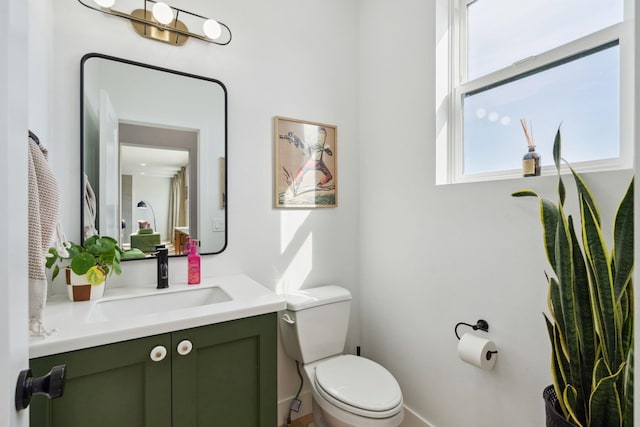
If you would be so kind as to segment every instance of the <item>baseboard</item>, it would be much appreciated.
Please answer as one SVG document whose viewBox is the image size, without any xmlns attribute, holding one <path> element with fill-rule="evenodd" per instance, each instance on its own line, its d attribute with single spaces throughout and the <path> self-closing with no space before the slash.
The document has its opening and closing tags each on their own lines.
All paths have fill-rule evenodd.
<svg viewBox="0 0 640 427">
<path fill-rule="evenodd" d="M 299 397 L 302 402 L 299 412 L 292 412 L 291 416 L 292 420 L 299 420 L 302 422 L 306 422 L 306 417 L 310 417 L 312 422 L 311 413 L 312 415 L 312 394 L 310 390 L 306 391 L 303 391 Z M 289 411 L 289 409 L 293 395 L 291 397 L 278 402 L 278 426 L 281 426 L 285 424 Z M 303 423 L 301 427 L 307 427 Z M 297 427 L 299 425 L 293 424 Z"/>
<path fill-rule="evenodd" d="M 302 404 L 299 412 L 292 412 L 292 423 L 291 427 L 311 427 L 309 424 L 313 422 L 312 409 L 312 395 L 311 391 L 302 392 L 299 398 L 302 402 Z M 418 414 L 409 407 L 405 405 L 404 407 L 405 413 L 403 421 L 400 427 L 436 427 L 435 425 Z M 278 427 L 284 427 L 288 413 L 290 404 L 293 396 L 278 403 Z"/>
<path fill-rule="evenodd" d="M 403 421 L 400 427 L 437 427 L 425 419 L 410 408 L 405 405 L 404 407 L 405 413 Z"/>
</svg>

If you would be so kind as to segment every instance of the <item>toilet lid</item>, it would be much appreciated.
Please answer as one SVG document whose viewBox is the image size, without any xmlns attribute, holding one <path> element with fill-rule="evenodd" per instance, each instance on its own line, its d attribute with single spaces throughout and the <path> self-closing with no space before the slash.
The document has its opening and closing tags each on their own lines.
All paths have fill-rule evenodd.
<svg viewBox="0 0 640 427">
<path fill-rule="evenodd" d="M 365 358 L 351 355 L 345 355 L 321 363 L 316 367 L 315 380 L 327 396 L 352 407 L 367 411 L 380 412 L 387 412 L 398 407 L 402 402 L 402 393 L 396 380 L 384 367 L 375 362 Z"/>
</svg>

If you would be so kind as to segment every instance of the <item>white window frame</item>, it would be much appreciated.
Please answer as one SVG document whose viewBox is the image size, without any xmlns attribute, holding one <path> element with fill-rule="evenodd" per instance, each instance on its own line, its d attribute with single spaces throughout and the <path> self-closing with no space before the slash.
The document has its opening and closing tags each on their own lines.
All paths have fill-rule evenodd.
<svg viewBox="0 0 640 427">
<path fill-rule="evenodd" d="M 535 56 L 524 59 L 506 67 L 470 81 L 466 81 L 466 26 L 462 24 L 466 21 L 467 6 L 477 0 L 436 0 L 436 122 L 438 131 L 436 137 L 436 184 L 443 184 L 494 180 L 522 177 L 521 169 L 477 174 L 463 174 L 463 99 L 465 94 L 498 84 L 563 61 L 570 57 L 594 50 L 598 47 L 618 41 L 620 52 L 620 124 L 620 157 L 616 159 L 598 160 L 571 164 L 574 168 L 582 172 L 627 169 L 633 168 L 634 128 L 635 35 L 634 22 L 635 0 L 624 0 L 624 18 L 622 22 Z M 552 166 L 544 166 L 541 174 L 551 174 L 556 169 Z"/>
</svg>

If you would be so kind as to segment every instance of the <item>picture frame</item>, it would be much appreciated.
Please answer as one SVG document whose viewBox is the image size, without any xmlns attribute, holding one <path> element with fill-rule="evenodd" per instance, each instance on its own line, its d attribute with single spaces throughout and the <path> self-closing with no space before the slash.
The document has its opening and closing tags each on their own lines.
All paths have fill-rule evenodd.
<svg viewBox="0 0 640 427">
<path fill-rule="evenodd" d="M 337 128 L 335 125 L 276 116 L 274 120 L 274 207 L 279 208 L 328 208 L 337 207 L 338 179 L 337 167 L 338 153 Z"/>
</svg>

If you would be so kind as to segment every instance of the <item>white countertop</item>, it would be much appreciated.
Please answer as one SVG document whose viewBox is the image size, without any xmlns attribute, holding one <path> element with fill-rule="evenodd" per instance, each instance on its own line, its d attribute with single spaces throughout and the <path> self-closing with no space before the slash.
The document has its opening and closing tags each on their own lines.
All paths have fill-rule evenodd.
<svg viewBox="0 0 640 427">
<path fill-rule="evenodd" d="M 96 300 L 83 302 L 71 302 L 66 295 L 59 295 L 49 298 L 45 311 L 44 326 L 57 331 L 45 338 L 31 337 L 29 357 L 33 358 L 91 347 L 179 330 L 239 319 L 283 310 L 287 307 L 284 298 L 244 275 L 223 277 L 204 278 L 200 285 L 173 284 L 167 289 L 156 289 L 152 284 L 148 287 L 130 287 L 106 288 L 104 297 Z M 230 301 L 147 314 L 131 314 L 115 320 L 95 320 L 96 305 L 108 301 L 162 293 L 187 292 L 208 287 L 219 287 L 230 297 Z"/>
</svg>

